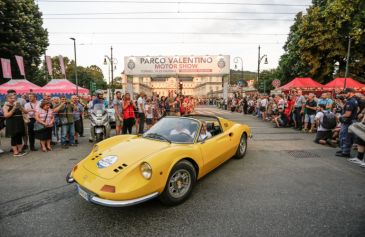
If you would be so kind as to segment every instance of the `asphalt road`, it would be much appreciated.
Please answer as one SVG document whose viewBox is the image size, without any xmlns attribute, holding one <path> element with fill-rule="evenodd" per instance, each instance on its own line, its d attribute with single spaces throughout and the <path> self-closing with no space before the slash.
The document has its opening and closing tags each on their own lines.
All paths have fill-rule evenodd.
<svg viewBox="0 0 365 237">
<path fill-rule="evenodd" d="M 365 170 L 333 155 L 336 150 L 312 143 L 313 135 L 300 133 L 291 129 L 275 129 L 271 124 L 262 122 L 253 117 L 216 109 L 212 107 L 201 107 L 197 110 L 203 113 L 220 115 L 229 119 L 247 124 L 252 128 L 254 137 L 249 142 L 248 152 L 244 160 L 230 160 L 198 182 L 190 199 L 177 207 L 165 207 L 155 200 L 136 206 L 124 208 L 108 208 L 87 203 L 77 194 L 74 185 L 65 184 L 65 175 L 69 169 L 89 152 L 92 145 L 88 143 L 87 138 L 82 138 L 80 147 L 62 150 L 57 146 L 53 152 L 35 152 L 21 158 L 13 158 L 9 153 L 0 155 L 0 236 L 365 236 Z M 8 141 L 3 140 L 1 147 L 7 147 Z"/>
</svg>

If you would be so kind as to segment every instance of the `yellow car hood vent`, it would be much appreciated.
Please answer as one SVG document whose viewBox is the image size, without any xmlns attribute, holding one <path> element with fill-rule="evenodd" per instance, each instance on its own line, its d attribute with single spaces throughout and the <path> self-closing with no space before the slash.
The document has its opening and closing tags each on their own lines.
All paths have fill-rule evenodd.
<svg viewBox="0 0 365 237">
<path fill-rule="evenodd" d="M 85 160 L 83 167 L 92 173 L 102 178 L 107 179 L 111 179 L 120 173 L 122 173 L 131 166 L 135 163 L 141 161 L 148 156 L 156 152 L 158 152 L 166 148 L 170 145 L 170 143 L 153 140 L 142 138 L 137 138 L 121 142 L 105 149 L 104 147 L 100 147 L 101 151 L 96 154 L 91 154 L 89 159 Z"/>
</svg>

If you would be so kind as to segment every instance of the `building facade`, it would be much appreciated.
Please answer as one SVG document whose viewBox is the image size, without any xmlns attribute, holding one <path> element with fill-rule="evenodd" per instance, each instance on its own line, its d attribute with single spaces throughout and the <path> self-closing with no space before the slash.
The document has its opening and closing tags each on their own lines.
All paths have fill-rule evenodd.
<svg viewBox="0 0 365 237">
<path fill-rule="evenodd" d="M 125 70 L 122 76 L 122 83 L 126 91 L 133 92 L 133 94 L 143 91 L 148 95 L 156 94 L 163 96 L 178 94 L 188 95 L 198 97 L 207 97 L 215 91 L 223 90 L 223 80 L 224 78 L 224 88 L 226 93 L 228 80 L 226 78 L 230 72 L 230 55 L 174 55 L 172 56 L 126 56 L 124 59 L 124 66 Z"/>
<path fill-rule="evenodd" d="M 208 95 L 213 95 L 215 92 L 223 90 L 222 84 L 223 76 L 203 76 L 181 77 L 151 77 L 129 76 L 122 74 L 122 82 L 123 88 L 132 88 L 134 94 L 142 91 L 149 95 L 156 94 L 162 96 L 166 96 L 170 94 L 180 94 L 192 96 L 202 98 L 208 97 Z"/>
</svg>

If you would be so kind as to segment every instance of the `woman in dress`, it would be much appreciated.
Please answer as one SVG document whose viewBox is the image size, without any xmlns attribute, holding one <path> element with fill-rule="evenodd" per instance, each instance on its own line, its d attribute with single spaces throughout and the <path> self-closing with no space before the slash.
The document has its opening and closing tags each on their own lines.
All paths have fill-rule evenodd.
<svg viewBox="0 0 365 237">
<path fill-rule="evenodd" d="M 4 116 L 6 120 L 6 136 L 11 138 L 11 144 L 13 152 L 13 156 L 16 157 L 24 156 L 26 153 L 22 152 L 23 148 L 22 138 L 25 134 L 25 127 L 23 117 L 23 113 L 27 113 L 23 108 L 20 103 L 16 101 L 16 95 L 12 93 L 7 95 L 7 101 L 3 107 Z"/>
<path fill-rule="evenodd" d="M 42 101 L 42 102 L 38 111 L 37 111 L 35 116 L 36 122 L 44 126 L 44 128 L 35 132 L 35 137 L 40 140 L 41 146 L 42 151 L 45 152 L 50 151 L 52 150 L 51 146 L 52 130 L 54 122 L 54 118 L 53 111 L 50 107 L 50 102 L 46 101 Z"/>
</svg>

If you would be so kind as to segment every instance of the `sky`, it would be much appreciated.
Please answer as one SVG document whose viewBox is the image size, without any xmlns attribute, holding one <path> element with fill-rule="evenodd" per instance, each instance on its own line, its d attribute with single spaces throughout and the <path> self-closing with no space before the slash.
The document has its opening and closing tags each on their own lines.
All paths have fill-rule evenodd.
<svg viewBox="0 0 365 237">
<path fill-rule="evenodd" d="M 242 57 L 243 66 L 240 60 L 237 61 L 237 68 L 257 72 L 258 46 L 261 45 L 261 55 L 267 54 L 268 64 L 261 64 L 261 70 L 276 68 L 280 57 L 284 52 L 282 48 L 285 42 L 296 13 L 306 10 L 312 0 L 260 0 L 250 1 L 228 0 L 224 1 L 210 0 L 131 0 L 36 0 L 43 15 L 44 21 L 44 27 L 48 29 L 49 35 L 49 46 L 46 54 L 52 56 L 62 55 L 74 59 L 73 41 L 68 38 L 75 37 L 77 44 L 77 64 L 82 66 L 97 65 L 102 68 L 106 79 L 108 75 L 108 65 L 103 64 L 105 55 L 110 56 L 110 47 L 112 46 L 116 65 L 115 76 L 120 75 L 124 68 L 124 56 L 188 55 L 231 55 L 231 69 L 235 67 L 234 57 Z"/>
</svg>

